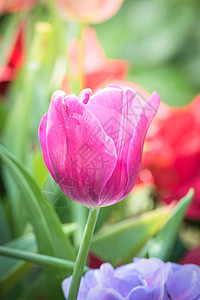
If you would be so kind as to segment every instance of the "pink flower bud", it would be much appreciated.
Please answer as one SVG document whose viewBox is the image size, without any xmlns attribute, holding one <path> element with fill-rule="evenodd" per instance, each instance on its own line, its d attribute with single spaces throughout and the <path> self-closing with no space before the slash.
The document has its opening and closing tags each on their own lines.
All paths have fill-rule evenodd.
<svg viewBox="0 0 200 300">
<path fill-rule="evenodd" d="M 78 97 L 73 94 L 67 95 L 62 91 L 55 92 L 52 97 L 48 113 L 44 115 L 39 128 L 39 137 L 45 163 L 49 171 L 62 190 L 70 199 L 83 204 L 89 207 L 94 206 L 107 206 L 118 202 L 125 198 L 131 191 L 137 180 L 141 164 L 144 140 L 149 126 L 157 111 L 160 102 L 160 98 L 155 91 L 147 101 L 140 93 L 136 94 L 129 88 L 122 89 L 117 86 L 108 86 L 108 87 L 97 91 L 94 95 L 90 96 L 92 91 L 88 89 L 83 90 Z"/>
</svg>

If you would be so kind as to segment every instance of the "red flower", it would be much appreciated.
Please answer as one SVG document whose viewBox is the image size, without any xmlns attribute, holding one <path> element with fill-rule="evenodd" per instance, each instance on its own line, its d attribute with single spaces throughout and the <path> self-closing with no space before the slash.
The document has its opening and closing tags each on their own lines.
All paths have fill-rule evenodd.
<svg viewBox="0 0 200 300">
<path fill-rule="evenodd" d="M 101 267 L 100 266 L 105 262 L 102 258 L 99 257 L 95 254 L 91 252 L 89 252 L 88 259 L 88 264 L 89 268 L 93 269 L 97 269 Z"/>
<path fill-rule="evenodd" d="M 82 70 L 83 74 L 82 83 L 82 89 L 87 88 L 91 88 L 93 91 L 101 87 L 106 87 L 109 83 L 124 79 L 126 75 L 128 70 L 128 66 L 126 62 L 121 60 L 111 59 L 106 59 L 103 49 L 99 43 L 96 35 L 96 31 L 92 28 L 87 27 L 83 32 L 82 37 L 83 41 L 82 52 L 83 50 L 82 61 Z M 78 42 L 76 39 L 72 39 L 68 46 L 69 67 L 71 75 L 74 79 L 78 79 L 79 75 L 79 63 L 78 54 L 80 50 Z M 69 79 L 65 78 L 61 88 L 69 92 L 70 88 Z"/>
<path fill-rule="evenodd" d="M 200 95 L 198 95 L 189 106 L 181 108 L 171 108 L 164 104 L 161 105 L 157 116 L 154 121 L 147 137 L 146 148 L 143 164 L 143 169 L 149 169 L 152 173 L 155 184 L 158 188 L 160 197 L 165 203 L 169 203 L 176 198 L 178 200 L 184 196 L 190 187 L 194 187 L 195 191 L 195 195 L 193 201 L 188 210 L 186 216 L 188 218 L 200 221 L 200 120 L 199 116 L 200 108 Z"/>
</svg>

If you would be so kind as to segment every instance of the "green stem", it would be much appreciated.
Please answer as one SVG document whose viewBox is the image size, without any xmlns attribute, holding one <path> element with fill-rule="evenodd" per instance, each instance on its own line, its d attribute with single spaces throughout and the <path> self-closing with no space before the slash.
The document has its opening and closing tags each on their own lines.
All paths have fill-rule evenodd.
<svg viewBox="0 0 200 300">
<path fill-rule="evenodd" d="M 78 74 L 77 72 L 76 76 L 70 76 L 71 93 L 78 95 L 85 86 L 84 77 L 83 63 L 84 57 L 83 36 L 83 32 L 85 25 L 81 23 L 77 23 L 78 29 L 77 35 L 78 45 L 78 55 L 77 59 L 78 69 L 77 68 Z M 68 59 L 70 59 L 69 56 Z"/>
<path fill-rule="evenodd" d="M 60 17 L 59 16 L 56 5 L 54 0 L 47 0 L 49 11 L 52 19 L 51 23 L 53 24 L 54 30 L 54 39 L 56 42 L 56 46 L 60 54 L 65 58 L 66 66 L 68 70 L 67 72 L 69 77 L 71 76 L 69 70 L 69 64 L 67 54 L 67 35 L 65 31 L 65 27 Z"/>
<path fill-rule="evenodd" d="M 0 246 L 0 255 L 27 261 L 37 264 L 49 266 L 57 268 L 67 269 L 65 270 L 73 271 L 75 264 L 74 262 L 67 260 L 46 255 L 33 253 L 28 251 L 23 251 L 21 250 L 8 247 Z M 88 271 L 90 269 L 87 267 L 84 268 L 84 273 Z"/>
<path fill-rule="evenodd" d="M 96 208 L 90 208 L 89 214 L 88 217 L 83 236 L 82 242 L 80 246 L 76 261 L 74 270 L 73 272 L 71 284 L 68 296 L 68 300 L 76 300 L 77 298 L 80 283 L 88 253 L 93 234 L 100 208 L 98 207 Z"/>
</svg>

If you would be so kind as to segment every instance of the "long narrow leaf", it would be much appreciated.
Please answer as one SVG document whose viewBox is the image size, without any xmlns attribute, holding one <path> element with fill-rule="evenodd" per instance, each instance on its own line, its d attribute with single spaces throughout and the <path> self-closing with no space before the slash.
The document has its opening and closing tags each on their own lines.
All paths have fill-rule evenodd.
<svg viewBox="0 0 200 300">
<path fill-rule="evenodd" d="M 167 260 L 168 259 L 170 255 L 176 239 L 180 225 L 183 220 L 186 211 L 188 207 L 191 202 L 194 195 L 194 191 L 195 190 L 191 189 L 190 190 L 186 195 L 186 196 L 181 199 L 167 221 L 161 229 L 155 238 L 153 239 L 148 248 L 148 252 L 147 252 L 149 257 L 157 257 L 163 260 Z"/>
<path fill-rule="evenodd" d="M 26 273 L 34 266 L 26 261 L 37 263 L 42 263 L 37 260 L 37 256 L 32 260 L 31 259 L 27 260 L 23 255 L 19 256 L 14 255 L 16 250 L 19 251 L 23 250 L 22 255 L 25 251 L 31 258 L 31 255 L 37 255 L 33 252 L 38 252 L 36 241 L 35 237 L 33 233 L 30 233 L 23 236 L 13 240 L 3 245 L 2 250 L 0 250 L 0 297 L 2 297 L 8 293 L 26 274 Z M 70 236 L 77 228 L 77 223 L 72 223 L 70 224 L 64 224 L 62 227 L 66 237 Z M 18 257 L 24 261 L 20 261 L 17 259 L 12 259 Z M 7 248 L 9 249 L 9 253 L 4 250 Z M 47 262 L 48 263 L 43 265 L 51 265 L 51 264 Z M 66 269 L 64 265 L 62 269 Z M 8 258 L 12 256 L 14 258 Z"/>
<path fill-rule="evenodd" d="M 74 260 L 74 253 L 71 245 L 69 241 L 65 236 L 61 226 L 61 224 L 55 212 L 45 198 L 43 194 L 38 186 L 34 180 L 21 163 L 17 161 L 15 157 L 10 153 L 0 144 L 0 156 L 6 165 L 7 165 L 15 179 L 23 195 L 22 201 L 27 213 L 29 219 L 32 225 L 35 232 L 37 242 L 40 253 L 52 256 L 63 258 L 70 260 Z M 51 287 L 53 291 L 55 291 L 54 297 L 62 299 L 62 294 L 60 286 L 61 281 L 67 276 L 64 270 L 59 269 L 57 270 L 53 268 L 49 267 L 45 267 L 45 271 Z M 53 298 L 53 292 L 52 293 Z"/>
<path fill-rule="evenodd" d="M 8 257 L 12 257 L 13 259 L 22 260 L 28 261 L 36 264 L 48 266 L 54 266 L 57 268 L 66 269 L 72 272 L 75 264 L 75 262 L 54 257 L 45 255 L 43 254 L 38 254 L 28 251 L 19 250 L 14 248 L 2 246 L 0 246 L 0 254 Z M 85 267 L 84 272 L 88 271 L 90 269 L 87 267 Z"/>
</svg>

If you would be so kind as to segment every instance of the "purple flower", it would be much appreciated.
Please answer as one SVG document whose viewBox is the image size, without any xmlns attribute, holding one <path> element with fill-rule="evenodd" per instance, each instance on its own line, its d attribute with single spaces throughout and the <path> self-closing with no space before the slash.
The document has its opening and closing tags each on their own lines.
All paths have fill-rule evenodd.
<svg viewBox="0 0 200 300">
<path fill-rule="evenodd" d="M 133 263 L 119 267 L 115 269 L 108 263 L 103 264 L 99 269 L 91 270 L 82 277 L 80 288 L 77 300 L 200 300 L 200 268 L 195 265 L 185 265 L 183 266 L 169 262 L 165 263 L 159 259 L 155 258 L 145 259 L 140 259 L 136 258 Z M 63 281 L 62 287 L 66 300 L 68 295 L 71 280 L 71 276 Z"/>
<path fill-rule="evenodd" d="M 108 206 L 124 199 L 132 190 L 137 180 L 139 173 L 141 164 L 144 140 L 148 129 L 157 111 L 160 101 L 160 97 L 154 92 L 148 100 L 144 99 L 141 95 L 137 95 L 129 88 L 120 89 L 118 86 L 110 86 L 106 88 L 98 91 L 91 96 L 91 89 L 85 89 L 77 97 L 73 94 L 69 95 L 62 91 L 55 92 L 52 97 L 48 113 L 44 115 L 39 128 L 39 137 L 45 163 L 50 173 L 62 190 L 70 199 L 81 203 L 89 207 L 96 206 Z"/>
</svg>

